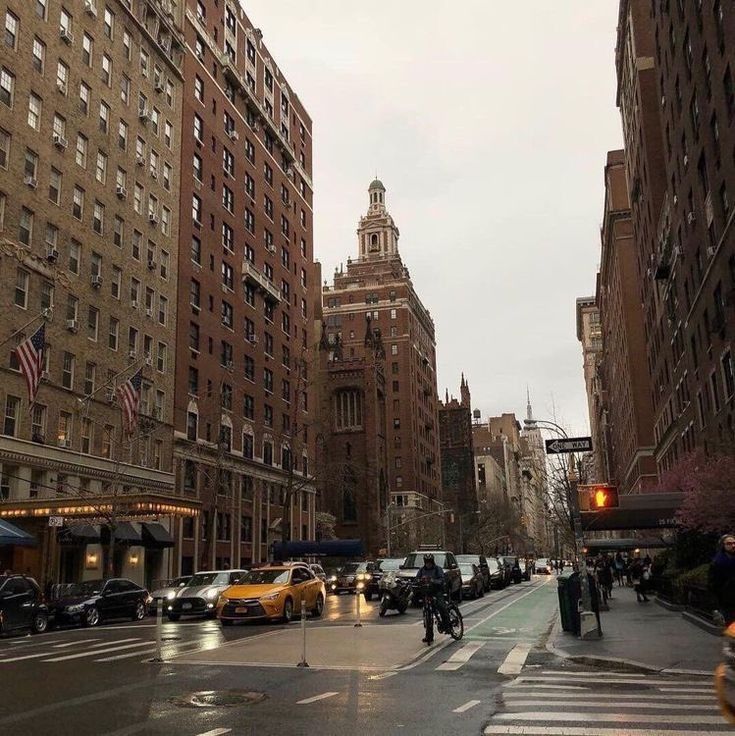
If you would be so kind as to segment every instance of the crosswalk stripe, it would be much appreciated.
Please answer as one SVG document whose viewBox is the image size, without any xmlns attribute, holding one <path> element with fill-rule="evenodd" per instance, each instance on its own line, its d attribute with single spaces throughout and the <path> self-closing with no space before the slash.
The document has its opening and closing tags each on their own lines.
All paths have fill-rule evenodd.
<svg viewBox="0 0 735 736">
<path fill-rule="evenodd" d="M 708 693 L 700 693 L 696 695 L 667 693 L 616 693 L 615 702 L 618 706 L 627 703 L 634 703 L 638 700 L 643 700 L 647 702 L 681 701 L 692 700 L 718 700 L 714 692 Z M 503 699 L 507 702 L 514 702 L 519 699 L 532 697 L 537 688 L 530 691 L 515 688 L 503 692 Z M 570 694 L 576 702 L 582 700 L 600 700 L 600 693 L 587 692 Z M 545 699 L 545 703 L 550 702 Z"/>
<path fill-rule="evenodd" d="M 85 639 L 54 645 L 53 648 L 58 649 L 66 648 L 82 644 L 99 641 L 99 639 L 94 638 L 92 639 Z"/>
<path fill-rule="evenodd" d="M 508 675 L 519 674 L 522 670 L 532 646 L 525 644 L 517 644 L 508 654 L 503 662 L 498 669 L 498 673 Z"/>
<path fill-rule="evenodd" d="M 465 712 L 469 710 L 482 702 L 479 700 L 471 700 L 466 703 L 456 708 L 451 712 L 455 713 L 460 714 Z"/>
<path fill-rule="evenodd" d="M 484 642 L 471 642 L 454 652 L 450 658 L 445 662 L 436 667 L 436 670 L 444 671 L 449 670 L 457 670 L 467 663 L 474 654 L 485 645 Z"/>
<path fill-rule="evenodd" d="M 604 678 L 612 678 L 610 679 L 629 677 L 631 673 L 622 672 L 600 671 L 596 671 L 592 672 L 583 670 L 551 670 L 543 669 L 543 675 L 555 675 L 581 677 L 591 677 L 595 679 Z M 708 678 L 701 676 L 700 678 L 705 682 Z M 691 676 L 695 678 L 700 676 Z"/>
<path fill-rule="evenodd" d="M 591 727 L 539 727 L 500 725 L 485 726 L 484 732 L 485 736 L 493 736 L 497 734 L 504 734 L 509 736 L 619 736 L 623 733 L 619 727 L 601 728 Z M 720 730 L 691 730 L 657 729 L 653 731 L 649 729 L 630 729 L 626 728 L 623 736 L 705 736 L 709 734 L 726 733 Z"/>
<path fill-rule="evenodd" d="M 574 707 L 578 709 L 585 708 L 594 708 L 599 711 L 614 710 L 616 718 L 622 707 L 628 706 L 634 709 L 688 710 L 693 711 L 697 710 L 718 712 L 717 707 L 713 704 L 672 703 L 668 702 L 630 702 L 617 700 L 613 702 L 599 700 L 599 694 L 597 700 L 588 702 L 580 702 L 575 698 Z M 560 703 L 550 703 L 546 700 L 513 700 L 509 705 L 513 707 L 533 707 L 560 708 L 568 708 L 570 704 Z"/>
<path fill-rule="evenodd" d="M 501 713 L 494 716 L 497 720 L 536 721 L 546 721 L 569 722 L 581 721 L 586 722 L 608 722 L 620 724 L 633 722 L 642 723 L 694 724 L 699 725 L 707 724 L 716 725 L 722 725 L 723 721 L 722 716 L 700 716 L 672 715 L 668 717 L 664 714 L 641 714 L 619 713 L 603 714 L 582 712 L 578 713 L 574 712 L 570 713 L 542 711 L 532 711 L 528 712 Z"/>
<path fill-rule="evenodd" d="M 308 704 L 332 697 L 339 694 L 338 692 L 326 692 L 319 695 L 297 701 L 297 704 Z"/>
<path fill-rule="evenodd" d="M 121 646 L 117 646 L 78 653 L 41 660 L 44 662 L 57 662 L 87 657 L 93 657 L 100 654 L 139 647 L 150 646 L 151 642 L 149 641 L 145 641 Z"/>
<path fill-rule="evenodd" d="M 506 689 L 512 688 L 514 690 L 522 690 L 526 689 L 534 691 L 543 690 L 579 691 L 585 691 L 589 689 L 582 686 L 547 684 L 530 685 L 519 683 L 518 679 L 504 685 Z"/>
<path fill-rule="evenodd" d="M 120 655 L 115 655 L 113 656 L 96 659 L 93 661 L 100 662 L 105 662 L 134 657 L 142 657 L 155 654 L 157 650 L 154 648 L 143 652 L 136 651 Z"/>
<path fill-rule="evenodd" d="M 541 675 L 523 675 L 519 680 L 523 682 L 546 683 L 574 684 L 583 683 L 589 685 L 597 685 L 606 687 L 613 683 L 596 681 L 592 675 L 585 678 L 575 677 L 545 677 Z M 615 680 L 615 683 L 645 685 L 668 685 L 672 684 L 672 680 L 668 679 L 653 679 L 640 677 L 621 679 Z"/>
<path fill-rule="evenodd" d="M 196 735 L 199 736 L 225 736 L 223 735 L 229 733 L 233 730 L 229 728 L 216 728 L 218 729 L 213 729 L 203 733 Z"/>
<path fill-rule="evenodd" d="M 695 688 L 677 687 L 659 687 L 657 688 L 660 692 L 681 693 L 689 693 L 693 694 L 700 693 L 713 693 L 713 687 L 699 687 Z"/>
</svg>

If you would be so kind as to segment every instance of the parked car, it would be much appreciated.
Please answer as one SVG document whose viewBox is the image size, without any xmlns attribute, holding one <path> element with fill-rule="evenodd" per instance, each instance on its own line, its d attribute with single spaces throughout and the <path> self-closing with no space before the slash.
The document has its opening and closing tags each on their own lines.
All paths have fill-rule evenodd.
<svg viewBox="0 0 735 736">
<path fill-rule="evenodd" d="M 471 563 L 463 562 L 459 562 L 459 568 L 462 584 L 462 593 L 463 597 L 472 598 L 472 599 L 482 597 L 484 594 L 485 587 L 483 575 L 478 565 Z"/>
<path fill-rule="evenodd" d="M 487 561 L 490 578 L 490 588 L 498 589 L 499 590 L 506 587 L 506 576 L 504 564 L 497 557 L 489 557 Z"/>
<path fill-rule="evenodd" d="M 32 633 L 42 633 L 47 629 L 49 618 L 49 612 L 41 591 L 35 579 L 24 575 L 17 574 L 0 575 L 0 634 L 28 630 Z"/>
<path fill-rule="evenodd" d="M 106 580 L 91 580 L 75 584 L 68 589 L 63 597 L 53 601 L 51 612 L 54 623 L 79 623 L 83 626 L 95 627 L 102 621 L 114 619 L 129 618 L 133 620 L 142 620 L 147 614 L 147 606 L 150 597 L 147 590 L 130 580 L 123 578 L 114 578 Z"/>
<path fill-rule="evenodd" d="M 166 601 L 174 598 L 179 589 L 185 587 L 192 576 L 188 575 L 172 579 L 162 586 L 153 591 L 151 594 L 152 599 L 148 607 L 149 614 L 156 614 L 158 609 L 159 605 L 163 605 L 165 610 Z"/>
<path fill-rule="evenodd" d="M 399 573 L 399 577 L 415 578 L 418 571 L 424 564 L 423 558 L 425 554 L 430 553 L 434 555 L 435 564 L 443 568 L 448 592 L 451 597 L 458 601 L 462 601 L 462 587 L 461 576 L 455 556 L 451 551 L 428 549 L 411 552 L 406 558 Z"/>
<path fill-rule="evenodd" d="M 510 573 L 511 581 L 516 584 L 521 582 L 523 577 L 518 557 L 510 555 L 512 556 L 504 556 L 504 562 L 510 569 Z"/>
<path fill-rule="evenodd" d="M 327 579 L 327 575 L 324 569 L 321 565 L 314 563 L 308 565 L 309 569 L 313 572 L 316 577 L 326 584 Z"/>
<path fill-rule="evenodd" d="M 456 558 L 460 566 L 464 563 L 477 565 L 480 570 L 483 579 L 484 591 L 489 591 L 491 586 L 491 577 L 487 559 L 484 555 L 471 555 L 457 555 Z"/>
<path fill-rule="evenodd" d="M 495 558 L 498 564 L 502 571 L 503 581 L 503 587 L 506 587 L 512 583 L 512 566 L 508 564 L 503 556 L 499 556 Z"/>
<path fill-rule="evenodd" d="M 552 567 L 550 561 L 546 558 L 538 558 L 535 562 L 535 574 L 552 574 Z"/>
<path fill-rule="evenodd" d="M 220 595 L 225 589 L 234 584 L 249 571 L 246 570 L 225 570 L 200 572 L 193 575 L 186 585 L 178 590 L 174 598 L 168 600 L 166 611 L 169 620 L 176 621 L 180 619 L 181 615 L 203 615 L 212 619 L 216 614 L 215 608 Z"/>
<path fill-rule="evenodd" d="M 291 565 L 273 565 L 254 570 L 242 577 L 239 581 L 222 592 L 217 603 L 217 615 L 223 626 L 232 625 L 235 621 L 267 618 L 281 620 L 288 624 L 294 615 L 301 612 L 302 599 L 306 608 L 315 618 L 322 615 L 326 594 L 324 583 L 305 563 Z"/>
</svg>

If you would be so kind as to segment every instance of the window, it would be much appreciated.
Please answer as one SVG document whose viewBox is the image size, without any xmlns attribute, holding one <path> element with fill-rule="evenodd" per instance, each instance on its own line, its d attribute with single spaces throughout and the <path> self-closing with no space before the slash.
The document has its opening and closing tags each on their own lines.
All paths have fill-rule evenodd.
<svg viewBox="0 0 735 736">
<path fill-rule="evenodd" d="M 196 140 L 201 145 L 203 141 L 203 123 L 202 118 L 195 114 L 194 117 L 194 136 Z"/>
<path fill-rule="evenodd" d="M 131 80 L 127 75 L 123 74 L 120 79 L 120 94 L 122 102 L 128 106 L 130 98 Z"/>
<path fill-rule="evenodd" d="M 108 159 L 107 155 L 101 151 L 98 151 L 97 155 L 95 171 L 95 177 L 97 181 L 103 184 L 106 182 L 107 167 Z"/>
<path fill-rule="evenodd" d="M 235 176 L 235 165 L 234 156 L 227 148 L 223 148 L 223 168 L 224 172 L 230 176 Z"/>
<path fill-rule="evenodd" d="M 171 212 L 169 208 L 163 206 L 161 213 L 161 231 L 165 236 L 169 236 L 170 234 Z"/>
<path fill-rule="evenodd" d="M 198 309 L 200 306 L 200 285 L 198 281 L 192 278 L 190 286 L 190 304 Z"/>
<path fill-rule="evenodd" d="M 7 106 L 12 108 L 13 104 L 15 78 L 6 68 L 2 67 L 0 70 L 0 101 Z"/>
<path fill-rule="evenodd" d="M 114 34 L 115 16 L 106 6 L 104 13 L 104 22 L 103 26 L 105 35 L 108 39 L 113 40 L 114 38 Z"/>
<path fill-rule="evenodd" d="M 113 350 L 117 351 L 119 342 L 119 321 L 113 317 L 109 317 L 109 330 L 108 347 Z"/>
<path fill-rule="evenodd" d="M 27 121 L 29 126 L 35 130 L 39 130 L 42 107 L 42 101 L 40 97 L 34 93 L 32 91 L 29 96 L 28 111 Z"/>
<path fill-rule="evenodd" d="M 721 358 L 722 373 L 723 379 L 723 384 L 725 391 L 725 398 L 728 399 L 735 393 L 735 375 L 733 369 L 733 363 L 730 351 L 728 350 Z"/>
<path fill-rule="evenodd" d="M 35 68 L 37 72 L 43 73 L 45 62 L 45 56 L 46 46 L 38 37 L 34 37 L 32 52 L 34 70 Z"/>
<path fill-rule="evenodd" d="M 72 273 L 79 274 L 81 257 L 81 245 L 77 242 L 72 240 L 70 244 L 69 255 L 69 269 Z"/>
<path fill-rule="evenodd" d="M 167 344 L 158 341 L 157 350 L 157 370 L 162 373 L 166 373 L 167 359 Z"/>
<path fill-rule="evenodd" d="M 90 362 L 86 362 L 85 367 L 84 390 L 85 395 L 89 396 L 94 393 L 95 387 L 96 365 Z"/>
<path fill-rule="evenodd" d="M 33 409 L 31 420 L 31 437 L 33 441 L 38 441 L 42 442 L 45 440 L 46 430 L 47 407 L 39 404 L 35 403 Z"/>
<path fill-rule="evenodd" d="M 195 236 L 192 236 L 191 248 L 190 253 L 191 260 L 196 264 L 201 265 L 201 242 L 199 238 Z"/>
<path fill-rule="evenodd" d="M 21 401 L 19 398 L 9 395 L 6 396 L 5 408 L 4 425 L 3 434 L 10 436 L 15 436 L 19 428 L 19 424 Z"/>
<path fill-rule="evenodd" d="M 67 94 L 69 74 L 69 69 L 67 65 L 61 61 L 58 61 L 57 66 L 57 88 L 61 94 L 65 95 Z"/>
<path fill-rule="evenodd" d="M 44 280 L 41 284 L 41 288 L 40 305 L 42 310 L 53 308 L 54 298 L 54 288 L 53 284 Z"/>
<path fill-rule="evenodd" d="M 85 33 L 83 37 L 83 42 L 82 57 L 83 61 L 87 66 L 91 67 L 93 63 L 93 50 L 94 42 L 92 38 L 89 34 Z"/>
<path fill-rule="evenodd" d="M 244 376 L 248 381 L 254 382 L 255 378 L 255 365 L 254 360 L 252 356 L 246 355 L 244 358 Z"/>
<path fill-rule="evenodd" d="M 362 424 L 362 416 L 361 393 L 356 389 L 347 389 L 336 392 L 333 407 L 335 419 L 335 425 L 337 430 L 361 428 Z"/>
<path fill-rule="evenodd" d="M 161 325 L 166 325 L 167 321 L 168 309 L 168 302 L 167 298 L 162 295 L 159 295 L 159 309 L 158 320 Z"/>
<path fill-rule="evenodd" d="M 226 210 L 232 214 L 234 213 L 234 194 L 232 190 L 227 186 L 223 184 L 222 199 L 222 203 Z"/>
<path fill-rule="evenodd" d="M 99 310 L 91 305 L 88 308 L 87 333 L 89 339 L 96 342 L 98 334 Z"/>
<path fill-rule="evenodd" d="M 195 322 L 190 322 L 189 337 L 189 348 L 197 352 L 199 351 L 199 346 L 200 342 L 199 337 L 199 327 Z"/>
<path fill-rule="evenodd" d="M 84 201 L 85 195 L 84 190 L 75 185 L 73 193 L 72 213 L 75 218 L 80 220 L 83 218 L 84 208 Z"/>
<path fill-rule="evenodd" d="M 147 77 L 149 72 L 149 56 L 147 52 L 141 46 L 139 61 L 141 74 L 145 77 Z"/>
<path fill-rule="evenodd" d="M 110 108 L 105 102 L 100 102 L 99 119 L 99 130 L 107 135 L 109 127 L 109 122 Z"/>
<path fill-rule="evenodd" d="M 11 135 L 6 131 L 0 128 L 0 168 L 7 169 L 10 151 Z"/>
<path fill-rule="evenodd" d="M 68 352 L 64 352 L 62 368 L 62 387 L 69 389 L 73 389 L 74 379 L 75 359 L 74 355 Z"/>
<path fill-rule="evenodd" d="M 14 50 L 16 49 L 19 22 L 17 17 L 9 11 L 6 11 L 5 20 L 5 26 L 4 41 L 5 45 Z"/>
<path fill-rule="evenodd" d="M 105 208 L 103 204 L 95 200 L 93 211 L 93 218 L 92 222 L 94 231 L 101 235 L 104 233 L 104 228 Z"/>
<path fill-rule="evenodd" d="M 398 345 L 396 344 L 391 344 L 391 355 L 398 355 Z"/>
<path fill-rule="evenodd" d="M 22 207 L 19 223 L 19 241 L 25 245 L 30 245 L 32 240 L 33 234 L 34 213 L 26 207 Z"/>
<path fill-rule="evenodd" d="M 192 219 L 201 226 L 202 208 L 202 200 L 196 195 L 192 195 Z"/>
<path fill-rule="evenodd" d="M 88 142 L 86 137 L 81 134 L 78 134 L 76 144 L 76 151 L 75 158 L 77 165 L 86 169 L 87 161 L 87 156 Z"/>
<path fill-rule="evenodd" d="M 200 103 L 204 103 L 204 84 L 202 79 L 196 74 L 194 82 L 194 96 Z"/>
<path fill-rule="evenodd" d="M 92 440 L 92 424 L 91 419 L 84 417 L 81 420 L 80 435 L 81 433 L 81 452 L 87 454 L 91 454 Z"/>
<path fill-rule="evenodd" d="M 233 269 L 231 265 L 223 261 L 222 266 L 222 282 L 225 287 L 233 291 L 234 285 L 234 274 Z"/>
<path fill-rule="evenodd" d="M 167 120 L 164 125 L 164 141 L 167 146 L 170 150 L 172 145 L 173 129 L 172 124 Z"/>
<path fill-rule="evenodd" d="M 80 82 L 79 94 L 80 104 L 79 102 L 80 109 L 84 115 L 88 115 L 91 95 L 91 89 L 85 82 Z"/>
</svg>

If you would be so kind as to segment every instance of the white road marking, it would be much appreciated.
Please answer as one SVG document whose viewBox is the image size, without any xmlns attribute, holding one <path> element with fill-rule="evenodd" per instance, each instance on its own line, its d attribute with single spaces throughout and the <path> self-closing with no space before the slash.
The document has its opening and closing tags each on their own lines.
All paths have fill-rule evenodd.
<svg viewBox="0 0 735 736">
<path fill-rule="evenodd" d="M 93 639 L 84 639 L 76 641 L 69 642 L 61 644 L 57 644 L 53 646 L 54 649 L 69 648 L 67 647 L 75 646 L 81 644 L 99 641 L 100 640 L 95 638 Z"/>
<path fill-rule="evenodd" d="M 717 712 L 717 708 L 712 704 L 700 704 L 657 702 L 633 702 L 617 697 L 614 702 L 600 700 L 598 695 L 597 701 L 579 702 L 575 695 L 574 702 L 574 708 L 596 708 L 597 710 L 614 709 L 615 713 L 607 714 L 616 718 L 621 706 L 628 706 L 632 708 L 649 709 L 684 710 L 700 710 Z M 557 704 L 551 703 L 547 700 L 514 700 L 508 703 L 514 707 L 569 707 L 569 704 Z"/>
<path fill-rule="evenodd" d="M 487 736 L 498 734 L 525 736 L 621 736 L 621 732 L 626 736 L 662 736 L 662 734 L 673 736 L 708 736 L 706 734 L 725 733 L 721 731 L 679 730 L 653 731 L 649 729 L 626 729 L 623 733 L 619 727 L 607 728 L 573 727 L 538 727 L 499 725 L 492 725 L 485 728 L 484 733 Z"/>
<path fill-rule="evenodd" d="M 308 704 L 322 700 L 340 694 L 337 692 L 327 692 L 319 695 L 304 699 L 296 702 L 298 704 Z"/>
<path fill-rule="evenodd" d="M 199 736 L 222 736 L 225 734 L 229 733 L 233 730 L 229 728 L 218 728 L 196 735 Z"/>
<path fill-rule="evenodd" d="M 534 691 L 539 690 L 552 690 L 575 691 L 584 691 L 589 689 L 581 686 L 553 685 L 555 684 L 526 685 L 521 683 L 517 680 L 510 682 L 505 685 L 506 688 L 512 688 L 515 690 L 530 690 Z"/>
<path fill-rule="evenodd" d="M 453 710 L 452 712 L 460 714 L 463 713 L 479 704 L 480 704 L 481 700 L 471 700 L 466 703 Z"/>
<path fill-rule="evenodd" d="M 677 725 L 689 724 L 700 725 L 708 724 L 715 725 L 723 725 L 723 719 L 721 715 L 713 716 L 690 716 L 675 714 L 668 716 L 664 714 L 654 714 L 616 713 L 605 714 L 582 712 L 577 713 L 567 712 L 533 711 L 495 714 L 494 718 L 500 720 L 510 720 L 534 722 L 556 721 L 569 722 L 613 722 L 618 724 L 627 723 L 665 723 Z M 679 732 L 675 735 L 679 736 Z"/>
<path fill-rule="evenodd" d="M 649 702 L 653 700 L 657 702 L 670 701 L 697 700 L 706 701 L 717 701 L 714 692 L 710 694 L 685 695 L 653 694 L 648 693 L 644 694 L 624 694 L 616 693 L 614 704 L 617 706 L 626 703 L 633 705 L 638 701 Z M 503 692 L 503 698 L 506 702 L 516 704 L 517 700 L 525 698 L 533 697 L 532 693 L 538 689 L 534 688 L 529 691 L 514 689 Z M 586 692 L 588 693 L 573 693 L 574 702 L 590 700 L 599 700 L 600 696 L 599 693 Z M 545 700 L 551 706 L 555 705 L 547 700 Z"/>
<path fill-rule="evenodd" d="M 96 659 L 94 661 L 98 662 L 102 662 L 115 661 L 121 659 L 151 655 L 155 654 L 156 651 L 155 648 L 148 651 L 142 652 L 136 651 L 129 653 Z"/>
<path fill-rule="evenodd" d="M 379 680 L 386 679 L 393 676 L 399 673 L 396 671 L 389 671 L 377 675 L 373 675 L 368 677 L 369 680 Z"/>
<path fill-rule="evenodd" d="M 456 651 L 447 661 L 436 667 L 436 670 L 457 670 L 467 663 L 470 659 L 478 650 L 484 646 L 485 642 L 470 642 L 460 649 Z"/>
<path fill-rule="evenodd" d="M 57 662 L 87 657 L 93 657 L 101 654 L 139 647 L 150 646 L 152 642 L 148 641 L 131 644 L 127 644 L 122 646 L 117 646 L 78 653 L 42 660 L 44 662 Z"/>
<path fill-rule="evenodd" d="M 590 675 L 586 678 L 570 677 L 547 677 L 532 675 L 525 675 L 517 679 L 518 681 L 540 683 L 588 683 L 586 684 L 594 683 L 594 677 Z M 635 678 L 618 679 L 614 681 L 617 683 L 647 685 L 664 685 L 671 684 L 671 680 L 658 680 L 640 677 Z"/>
<path fill-rule="evenodd" d="M 524 644 L 517 644 L 508 654 L 503 662 L 498 669 L 498 673 L 508 675 L 515 675 L 520 674 L 531 649 L 530 645 Z"/>
<path fill-rule="evenodd" d="M 47 641 L 48 640 L 43 640 L 39 642 L 37 638 L 28 636 L 22 639 L 7 640 L 5 643 L 12 645 L 23 645 L 27 646 L 40 644 L 44 646 L 58 642 L 62 641 L 64 640 L 59 639 Z"/>
<path fill-rule="evenodd" d="M 696 687 L 692 688 L 680 687 L 660 687 L 656 688 L 661 692 L 682 693 L 707 693 L 714 694 L 714 690 L 713 687 Z"/>
<path fill-rule="evenodd" d="M 580 670 L 548 670 L 544 669 L 543 674 L 546 675 L 552 675 L 569 676 L 584 677 L 592 679 L 609 678 L 619 678 L 628 676 L 632 673 L 603 671 L 595 672 Z M 708 678 L 711 679 L 711 674 Z"/>
</svg>

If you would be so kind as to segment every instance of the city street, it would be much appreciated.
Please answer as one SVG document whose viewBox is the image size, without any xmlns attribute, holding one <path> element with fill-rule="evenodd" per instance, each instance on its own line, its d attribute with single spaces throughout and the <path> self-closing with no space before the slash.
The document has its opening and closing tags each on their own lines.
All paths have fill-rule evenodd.
<svg viewBox="0 0 735 736">
<path fill-rule="evenodd" d="M 556 615 L 556 586 L 553 577 L 535 577 L 533 581 L 490 593 L 478 600 L 462 603 L 466 635 L 460 643 L 440 636 L 431 648 L 423 644 L 419 610 L 379 619 L 376 604 L 361 601 L 361 628 L 356 628 L 355 596 L 330 596 L 322 621 L 307 621 L 307 669 L 296 668 L 301 656 L 300 625 L 244 624 L 223 631 L 217 621 L 184 620 L 163 625 L 164 664 L 151 662 L 155 649 L 155 620 L 107 625 L 92 629 L 53 630 L 41 636 L 10 638 L 0 642 L 4 695 L 0 708 L 0 729 L 6 734 L 151 735 L 213 736 L 263 734 L 343 734 L 347 728 L 366 734 L 600 734 L 621 733 L 647 735 L 660 734 L 659 725 L 686 724 L 685 734 L 719 733 L 727 730 L 716 708 L 710 678 L 627 675 L 570 665 L 548 653 L 544 646 Z M 215 705 L 196 706 L 186 699 L 196 693 Z"/>
</svg>

